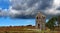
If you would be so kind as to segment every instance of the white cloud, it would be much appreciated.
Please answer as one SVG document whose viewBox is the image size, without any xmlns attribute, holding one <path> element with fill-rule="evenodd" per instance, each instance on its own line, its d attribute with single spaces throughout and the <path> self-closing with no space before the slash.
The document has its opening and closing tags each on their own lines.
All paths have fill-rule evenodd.
<svg viewBox="0 0 60 33">
<path fill-rule="evenodd" d="M 54 0 L 53 5 L 56 6 L 60 6 L 60 0 Z"/>
<path fill-rule="evenodd" d="M 5 8 L 4 10 L 0 10 L 0 16 L 3 17 L 7 17 L 8 16 L 8 12 Z"/>
<path fill-rule="evenodd" d="M 48 15 L 50 14 L 51 15 L 56 15 L 60 14 L 60 11 L 55 9 L 48 9 L 44 12 Z"/>
<path fill-rule="evenodd" d="M 51 8 L 47 8 L 45 12 L 45 13 L 49 15 L 49 14 L 53 15 L 57 15 L 60 14 L 60 10 L 57 10 L 58 7 L 60 7 L 60 0 L 54 0 Z"/>
</svg>

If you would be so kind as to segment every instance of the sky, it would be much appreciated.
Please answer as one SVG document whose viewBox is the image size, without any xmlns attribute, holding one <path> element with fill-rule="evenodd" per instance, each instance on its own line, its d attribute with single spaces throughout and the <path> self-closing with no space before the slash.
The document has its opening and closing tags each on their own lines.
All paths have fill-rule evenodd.
<svg viewBox="0 0 60 33">
<path fill-rule="evenodd" d="M 49 21 L 47 20 L 53 16 L 55 16 L 60 15 L 60 0 L 0 0 L 0 26 L 10 26 L 10 25 L 14 26 L 18 26 L 27 25 L 32 24 L 30 25 L 35 25 L 35 17 L 38 12 L 40 12 L 44 14 L 45 16 L 46 14 L 46 22 Z"/>
</svg>

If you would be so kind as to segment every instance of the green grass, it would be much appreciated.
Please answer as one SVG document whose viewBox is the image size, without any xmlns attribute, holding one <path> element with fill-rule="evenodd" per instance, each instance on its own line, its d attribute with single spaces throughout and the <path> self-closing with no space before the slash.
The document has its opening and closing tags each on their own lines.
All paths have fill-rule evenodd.
<svg viewBox="0 0 60 33">
<path fill-rule="evenodd" d="M 8 31 L 4 31 L 0 32 L 1 33 L 57 33 L 57 31 L 53 31 L 47 30 L 43 31 L 35 29 L 25 29 L 27 28 L 20 30 L 21 31 L 17 30 L 19 31 L 12 30 Z"/>
<path fill-rule="evenodd" d="M 0 32 L 1 33 L 45 33 L 43 32 L 45 31 L 6 31 L 4 32 Z M 46 33 L 58 33 L 55 31 L 51 31 L 49 32 L 45 32 Z"/>
</svg>

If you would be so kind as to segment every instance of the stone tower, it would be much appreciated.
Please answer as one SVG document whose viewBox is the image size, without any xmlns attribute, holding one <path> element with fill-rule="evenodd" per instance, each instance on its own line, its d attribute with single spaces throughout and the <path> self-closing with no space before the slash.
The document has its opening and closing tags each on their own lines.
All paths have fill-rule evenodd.
<svg viewBox="0 0 60 33">
<path fill-rule="evenodd" d="M 42 14 L 39 12 L 38 13 L 36 16 L 36 28 L 41 30 L 45 30 L 45 22 L 46 16 Z"/>
</svg>

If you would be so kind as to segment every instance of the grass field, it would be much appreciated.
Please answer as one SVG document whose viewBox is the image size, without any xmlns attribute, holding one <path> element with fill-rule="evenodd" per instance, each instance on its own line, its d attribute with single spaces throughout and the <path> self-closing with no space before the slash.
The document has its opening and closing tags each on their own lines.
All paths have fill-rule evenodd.
<svg viewBox="0 0 60 33">
<path fill-rule="evenodd" d="M 55 31 L 49 32 L 43 32 L 31 31 L 4 31 L 0 32 L 1 33 L 60 33 L 60 32 L 53 32 Z"/>
<path fill-rule="evenodd" d="M 37 30 L 33 30 L 23 29 L 25 30 L 15 31 L 10 30 L 12 31 L 0 31 L 0 33 L 60 33 L 60 32 L 56 31 L 43 31 Z"/>
<path fill-rule="evenodd" d="M 52 31 L 48 30 L 42 31 L 39 30 L 34 28 L 35 27 L 28 26 L 26 27 L 22 26 L 24 27 L 17 26 L 15 27 L 0 27 L 0 33 L 60 33 L 59 31 Z"/>
</svg>

